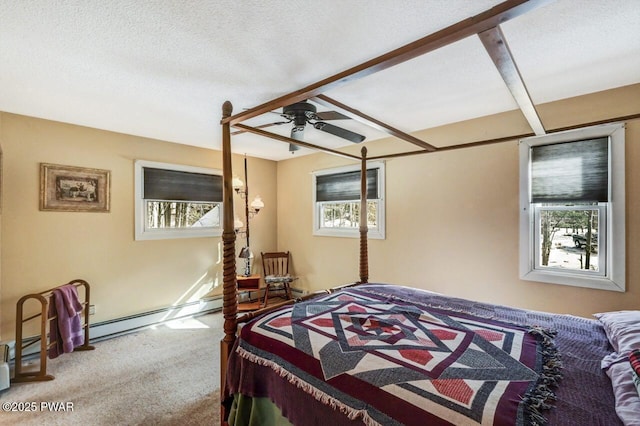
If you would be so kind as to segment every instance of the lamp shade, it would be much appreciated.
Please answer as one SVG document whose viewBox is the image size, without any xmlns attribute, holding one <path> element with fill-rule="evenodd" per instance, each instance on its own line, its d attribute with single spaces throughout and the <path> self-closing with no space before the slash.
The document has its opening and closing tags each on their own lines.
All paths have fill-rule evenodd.
<svg viewBox="0 0 640 426">
<path fill-rule="evenodd" d="M 249 248 L 250 247 L 243 247 L 240 252 L 239 257 L 241 258 L 248 259 L 254 256 L 253 255 L 253 254 Z"/>
<path fill-rule="evenodd" d="M 264 203 L 259 195 L 257 195 L 251 203 L 251 206 L 256 212 L 263 208 L 264 208 Z"/>
<path fill-rule="evenodd" d="M 241 190 L 244 185 L 243 181 L 239 178 L 236 176 L 234 176 L 232 180 L 232 185 L 233 189 L 237 192 Z"/>
</svg>

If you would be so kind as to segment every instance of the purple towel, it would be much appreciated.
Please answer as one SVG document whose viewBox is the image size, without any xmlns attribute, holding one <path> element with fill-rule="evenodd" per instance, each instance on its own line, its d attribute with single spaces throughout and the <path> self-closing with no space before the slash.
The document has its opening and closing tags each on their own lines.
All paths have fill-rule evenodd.
<svg viewBox="0 0 640 426">
<path fill-rule="evenodd" d="M 48 354 L 51 359 L 58 357 L 60 354 L 72 352 L 76 346 L 84 345 L 84 337 L 81 318 L 82 306 L 78 298 L 77 290 L 74 285 L 66 285 L 53 290 L 49 306 L 50 328 L 50 342 L 56 342 L 49 349 Z"/>
</svg>

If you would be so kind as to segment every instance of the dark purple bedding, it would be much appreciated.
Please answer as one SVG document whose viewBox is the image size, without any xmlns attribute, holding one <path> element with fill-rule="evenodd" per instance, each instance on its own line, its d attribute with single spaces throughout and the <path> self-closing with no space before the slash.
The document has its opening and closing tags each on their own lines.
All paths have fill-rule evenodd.
<svg viewBox="0 0 640 426">
<path fill-rule="evenodd" d="M 270 399 L 293 424 L 493 424 L 500 425 L 548 423 L 554 425 L 619 425 L 611 383 L 600 367 L 600 361 L 611 349 L 604 331 L 597 321 L 577 317 L 529 311 L 453 298 L 400 286 L 367 284 L 287 307 L 258 318 L 244 326 L 230 360 L 225 398 L 237 394 Z"/>
</svg>

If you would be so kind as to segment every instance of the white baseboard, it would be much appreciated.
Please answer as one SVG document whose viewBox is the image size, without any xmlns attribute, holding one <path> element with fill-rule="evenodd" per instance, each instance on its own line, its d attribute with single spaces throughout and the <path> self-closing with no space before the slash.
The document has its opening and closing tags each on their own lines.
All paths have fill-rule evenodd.
<svg viewBox="0 0 640 426">
<path fill-rule="evenodd" d="M 214 298 L 187 303 L 176 306 L 172 306 L 125 317 L 115 319 L 96 323 L 90 323 L 90 342 L 95 342 L 130 333 L 148 327 L 165 323 L 176 320 L 188 318 L 218 311 L 222 309 L 222 297 Z M 40 346 L 37 342 L 27 347 L 23 352 L 23 357 L 27 357 L 39 353 Z M 303 296 L 308 292 L 302 289 L 291 287 L 294 298 Z M 9 345 L 11 352 L 10 354 L 12 361 L 15 357 L 14 349 L 15 345 L 15 341 L 3 342 Z M 23 339 L 23 347 L 32 342 L 38 340 L 37 336 Z"/>
<path fill-rule="evenodd" d="M 306 295 L 309 292 L 306 290 L 294 287 L 291 287 L 291 291 L 294 298 L 298 298 Z"/>
<path fill-rule="evenodd" d="M 222 298 L 202 300 L 165 308 L 125 317 L 93 324 L 90 325 L 90 342 L 98 341 L 135 331 L 149 326 L 158 325 L 172 321 L 184 319 L 217 311 L 222 308 Z"/>
<path fill-rule="evenodd" d="M 90 342 L 95 342 L 130 333 L 148 327 L 218 311 L 222 309 L 222 297 L 192 302 L 164 308 L 129 316 L 96 323 L 90 323 Z M 40 350 L 40 343 L 33 343 L 23 351 L 23 357 L 38 354 Z M 15 341 L 4 342 L 9 345 L 11 352 L 10 356 L 12 360 L 15 358 Z M 39 339 L 38 337 L 30 337 L 23 339 L 23 347 L 26 345 Z"/>
</svg>

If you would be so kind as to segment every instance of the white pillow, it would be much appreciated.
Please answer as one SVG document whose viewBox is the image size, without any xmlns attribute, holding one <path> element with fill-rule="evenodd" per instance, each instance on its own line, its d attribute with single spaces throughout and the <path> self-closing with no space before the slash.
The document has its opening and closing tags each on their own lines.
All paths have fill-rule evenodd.
<svg viewBox="0 0 640 426">
<path fill-rule="evenodd" d="M 640 311 L 619 311 L 615 312 L 610 312 L 593 314 L 602 324 L 608 338 L 615 352 L 623 356 L 627 355 L 634 349 L 640 349 Z"/>
<path fill-rule="evenodd" d="M 615 398 L 615 409 L 619 417 L 623 422 L 625 426 L 640 426 L 640 398 L 633 382 L 633 377 L 631 368 L 627 359 L 610 365 L 606 372 L 611 380 Z"/>
<path fill-rule="evenodd" d="M 640 311 L 619 311 L 615 312 L 598 313 L 593 315 L 602 323 L 608 339 L 615 351 L 602 359 L 602 367 L 611 380 L 616 402 L 616 412 L 626 426 L 640 426 L 640 397 L 633 380 L 633 371 L 628 359 L 630 352 L 634 349 L 640 349 Z"/>
</svg>

